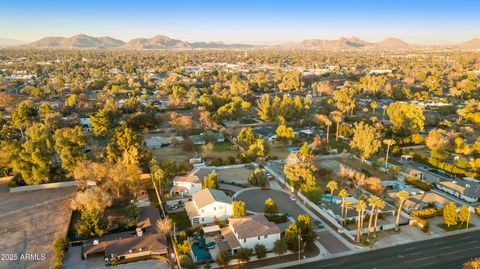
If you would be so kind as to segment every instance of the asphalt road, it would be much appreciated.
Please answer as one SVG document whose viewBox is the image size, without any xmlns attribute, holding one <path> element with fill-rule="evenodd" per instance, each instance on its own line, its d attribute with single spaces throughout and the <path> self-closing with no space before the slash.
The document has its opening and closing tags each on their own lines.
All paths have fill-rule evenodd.
<svg viewBox="0 0 480 269">
<path fill-rule="evenodd" d="M 448 269 L 461 268 L 463 263 L 475 257 L 480 257 L 480 230 L 433 239 L 411 243 L 349 255 L 305 264 L 301 264 L 287 268 L 315 269 L 322 268 L 332 268 L 337 269 L 352 268 L 359 269 L 363 268 L 390 269 L 404 269 L 416 268 L 427 269 L 431 268 L 440 269 Z"/>
</svg>

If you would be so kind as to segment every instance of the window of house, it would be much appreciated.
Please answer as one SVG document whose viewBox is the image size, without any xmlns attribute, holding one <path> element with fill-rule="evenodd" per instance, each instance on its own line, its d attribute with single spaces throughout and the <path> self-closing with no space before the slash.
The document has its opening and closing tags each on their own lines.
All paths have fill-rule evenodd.
<svg viewBox="0 0 480 269">
<path fill-rule="evenodd" d="M 246 237 L 244 240 L 244 243 L 246 243 Z"/>
<path fill-rule="evenodd" d="M 260 240 L 260 236 L 259 235 L 257 240 Z"/>
<path fill-rule="evenodd" d="M 214 207 L 214 211 L 216 211 L 216 207 Z"/>
<path fill-rule="evenodd" d="M 267 238 L 268 236 L 269 235 L 264 235 L 264 238 Z"/>
</svg>

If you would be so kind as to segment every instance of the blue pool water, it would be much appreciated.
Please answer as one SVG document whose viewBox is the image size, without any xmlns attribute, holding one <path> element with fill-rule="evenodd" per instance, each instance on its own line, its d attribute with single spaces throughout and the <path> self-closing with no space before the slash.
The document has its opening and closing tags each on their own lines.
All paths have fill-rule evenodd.
<svg viewBox="0 0 480 269">
<path fill-rule="evenodd" d="M 197 238 L 197 241 L 195 242 L 191 242 L 191 248 L 192 252 L 195 257 L 196 260 L 199 261 L 211 260 L 213 258 L 212 257 L 206 246 L 204 238 Z"/>
</svg>

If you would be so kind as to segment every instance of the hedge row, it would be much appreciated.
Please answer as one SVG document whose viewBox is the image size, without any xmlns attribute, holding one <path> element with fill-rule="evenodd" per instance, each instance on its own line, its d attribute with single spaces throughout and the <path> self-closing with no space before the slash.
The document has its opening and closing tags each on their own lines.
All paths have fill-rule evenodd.
<svg viewBox="0 0 480 269">
<path fill-rule="evenodd" d="M 470 171 L 468 171 L 462 168 L 460 168 L 454 165 L 443 162 L 439 162 L 439 161 L 433 158 L 428 158 L 427 156 L 423 155 L 411 150 L 404 149 L 400 150 L 398 149 L 394 152 L 398 155 L 399 154 L 406 154 L 412 156 L 413 160 L 419 163 L 425 164 L 445 171 L 458 176 L 465 176 L 469 177 L 476 178 L 479 176 L 476 172 Z"/>
<path fill-rule="evenodd" d="M 405 180 L 406 183 L 412 185 L 413 185 L 418 188 L 425 191 L 429 191 L 435 188 L 435 187 L 433 184 L 426 181 L 425 180 L 414 177 L 407 177 Z"/>
<path fill-rule="evenodd" d="M 438 210 L 434 208 L 426 208 L 428 209 L 419 210 L 414 212 L 410 214 L 410 216 L 415 218 L 426 219 L 434 217 L 438 215 L 439 215 L 440 210 Z"/>
</svg>

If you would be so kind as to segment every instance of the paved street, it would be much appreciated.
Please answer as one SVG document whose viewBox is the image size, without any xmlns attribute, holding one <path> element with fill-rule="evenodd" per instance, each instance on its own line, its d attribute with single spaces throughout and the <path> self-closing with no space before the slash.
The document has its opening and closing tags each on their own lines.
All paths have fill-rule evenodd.
<svg viewBox="0 0 480 269">
<path fill-rule="evenodd" d="M 236 200 L 244 201 L 248 210 L 259 213 L 263 213 L 264 209 L 265 199 L 272 198 L 277 204 L 279 214 L 280 213 L 287 213 L 291 216 L 296 219 L 298 215 L 303 214 L 307 214 L 295 202 L 291 201 L 289 196 L 287 193 L 280 191 L 271 189 L 271 190 L 252 189 L 239 194 Z"/>
<path fill-rule="evenodd" d="M 480 255 L 480 230 L 470 232 L 417 242 L 359 253 L 356 254 L 318 261 L 305 264 L 295 265 L 287 268 L 317 269 L 318 268 L 333 268 L 337 269 L 350 268 L 365 268 L 390 269 L 427 268 L 444 269 L 461 268 L 462 263 Z"/>
</svg>

